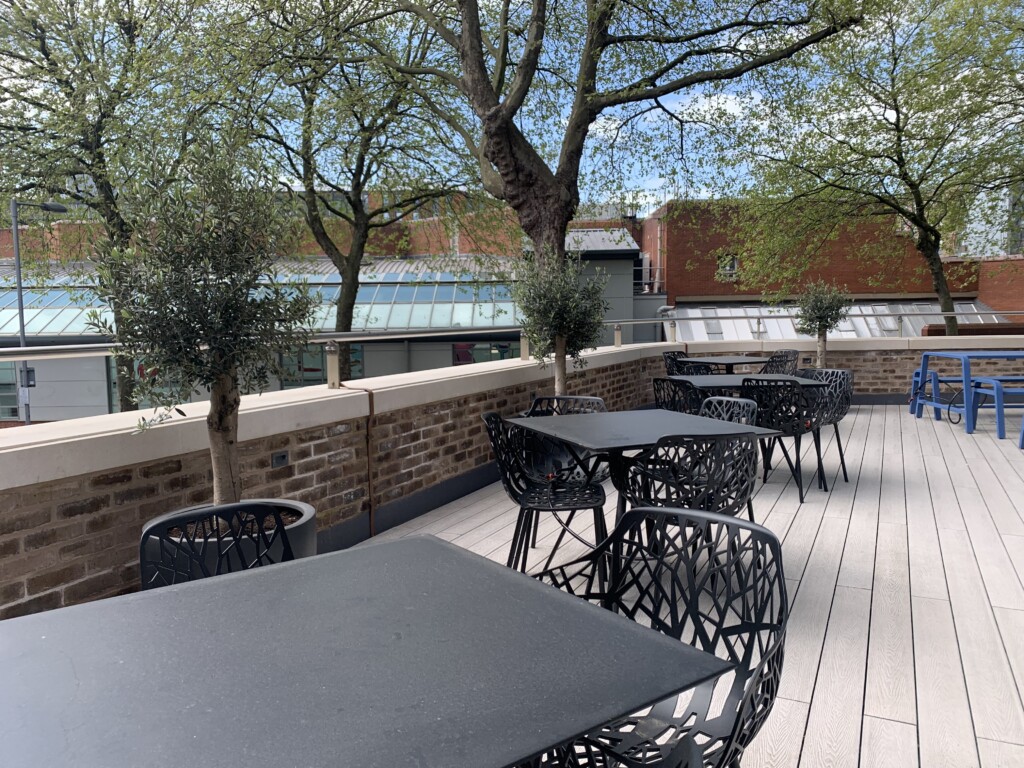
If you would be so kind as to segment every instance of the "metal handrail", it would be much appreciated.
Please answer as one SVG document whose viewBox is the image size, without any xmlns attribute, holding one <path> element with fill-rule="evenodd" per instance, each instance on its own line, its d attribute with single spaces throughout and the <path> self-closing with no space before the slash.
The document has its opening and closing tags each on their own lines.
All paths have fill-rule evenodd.
<svg viewBox="0 0 1024 768">
<path fill-rule="evenodd" d="M 496 326 L 487 328 L 420 329 L 399 331 L 363 332 L 329 332 L 314 334 L 309 343 L 324 344 L 332 342 L 346 342 L 353 343 L 394 340 L 404 341 L 419 338 L 445 338 L 498 333 L 521 334 L 521 326 Z M 19 347 L 0 347 L 0 359 L 27 360 L 45 358 L 50 359 L 104 356 L 115 353 L 119 345 L 112 343 L 87 343 L 81 344 Z M 854 316 L 866 318 L 894 317 L 898 319 L 898 337 L 902 337 L 903 318 L 921 316 L 933 317 L 992 315 L 1024 315 L 1024 309 L 1016 310 L 955 311 L 946 313 L 939 311 L 899 312 L 882 312 Z M 616 346 L 621 346 L 621 327 L 653 323 L 660 324 L 703 322 L 710 318 L 700 317 L 663 317 L 656 318 L 609 320 L 603 324 L 616 331 Z M 798 314 L 768 311 L 756 315 L 726 316 L 713 319 L 724 320 L 798 319 Z"/>
</svg>

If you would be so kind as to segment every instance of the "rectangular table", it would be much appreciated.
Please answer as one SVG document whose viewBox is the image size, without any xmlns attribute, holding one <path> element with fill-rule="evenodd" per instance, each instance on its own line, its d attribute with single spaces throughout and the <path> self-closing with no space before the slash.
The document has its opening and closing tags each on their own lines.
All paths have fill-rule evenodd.
<svg viewBox="0 0 1024 768">
<path fill-rule="evenodd" d="M 479 768 L 512 766 L 623 715 L 715 677 L 731 668 L 730 664 L 447 543 L 424 537 L 368 546 L 0 622 L 0 764 L 7 768 L 38 768 L 42 766 L 257 768 L 281 766 Z"/>
<path fill-rule="evenodd" d="M 766 357 L 762 357 L 738 355 L 720 355 L 716 356 L 709 356 L 687 357 L 683 362 L 721 366 L 725 368 L 727 374 L 733 374 L 735 366 L 740 365 L 762 365 L 768 362 L 770 358 Z"/>
<path fill-rule="evenodd" d="M 1024 350 L 979 350 L 975 351 L 930 351 L 922 353 L 921 365 L 919 371 L 919 385 L 912 394 L 911 407 L 917 418 L 921 418 L 925 406 L 934 407 L 935 419 L 941 419 L 941 411 L 944 407 L 950 411 L 962 414 L 966 433 L 973 433 L 975 426 L 971 364 L 975 360 L 1024 360 Z M 963 397 L 963 406 L 957 406 L 940 401 L 938 391 L 932 392 L 933 398 L 924 397 L 925 383 L 929 380 L 928 365 L 931 358 L 951 359 L 959 362 L 961 367 L 961 378 Z"/>
<path fill-rule="evenodd" d="M 804 387 L 820 387 L 825 386 L 825 382 L 814 379 L 810 379 L 782 374 L 713 374 L 709 375 L 678 375 L 666 377 L 671 379 L 687 381 L 699 389 L 727 389 L 736 391 L 740 390 L 744 379 L 753 378 L 776 381 L 792 381 Z"/>
</svg>

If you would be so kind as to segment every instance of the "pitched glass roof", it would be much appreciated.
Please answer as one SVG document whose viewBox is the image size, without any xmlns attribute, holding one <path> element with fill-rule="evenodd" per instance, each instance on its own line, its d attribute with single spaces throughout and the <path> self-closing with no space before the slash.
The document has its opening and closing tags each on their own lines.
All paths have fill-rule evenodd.
<svg viewBox="0 0 1024 768">
<path fill-rule="evenodd" d="M 794 307 L 772 307 L 763 305 L 717 304 L 679 305 L 665 316 L 676 319 L 676 338 L 682 341 L 812 339 L 797 332 L 794 318 L 785 316 L 797 313 Z M 937 301 L 914 301 L 900 302 L 869 301 L 855 303 L 838 329 L 830 333 L 830 338 L 852 338 L 920 336 L 924 324 L 942 324 L 941 315 L 918 314 L 940 311 Z M 1004 321 L 981 302 L 975 301 L 956 301 L 954 305 L 962 322 L 979 323 L 992 323 Z"/>
<path fill-rule="evenodd" d="M 480 329 L 519 325 L 520 317 L 512 300 L 509 280 L 467 269 L 441 270 L 422 268 L 411 259 L 375 263 L 362 269 L 353 318 L 353 331 L 467 328 Z M 111 313 L 90 290 L 73 286 L 85 280 L 68 272 L 60 272 L 42 280 L 26 281 L 23 292 L 26 336 L 88 336 L 96 333 L 88 324 L 89 311 L 97 309 L 108 319 Z M 306 282 L 320 298 L 321 305 L 315 315 L 315 330 L 334 331 L 337 303 L 342 281 L 330 262 L 322 259 L 282 265 L 278 275 L 281 280 Z M 17 298 L 12 264 L 0 261 L 0 337 L 18 334 Z"/>
</svg>

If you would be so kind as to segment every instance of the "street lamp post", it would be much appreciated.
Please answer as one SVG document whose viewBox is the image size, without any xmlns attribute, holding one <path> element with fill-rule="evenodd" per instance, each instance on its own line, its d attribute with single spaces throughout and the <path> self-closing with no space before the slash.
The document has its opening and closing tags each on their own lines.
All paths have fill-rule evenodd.
<svg viewBox="0 0 1024 768">
<path fill-rule="evenodd" d="M 18 207 L 37 207 L 46 212 L 62 213 L 67 211 L 66 207 L 56 202 L 33 203 L 21 202 L 11 199 L 10 208 L 12 224 L 12 242 L 14 255 L 18 314 L 19 322 L 19 348 L 27 348 L 25 328 L 23 292 L 19 236 Z M 28 361 L 24 358 L 21 362 L 21 375 L 19 383 L 19 401 L 24 403 L 24 423 L 29 426 L 31 422 L 30 404 L 28 395 L 29 375 Z"/>
</svg>

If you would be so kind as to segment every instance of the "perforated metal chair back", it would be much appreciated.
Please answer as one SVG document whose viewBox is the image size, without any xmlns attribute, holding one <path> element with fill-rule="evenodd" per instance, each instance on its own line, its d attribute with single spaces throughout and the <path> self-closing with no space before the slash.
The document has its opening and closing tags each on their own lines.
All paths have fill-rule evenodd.
<svg viewBox="0 0 1024 768">
<path fill-rule="evenodd" d="M 676 366 L 685 362 L 688 357 L 688 353 L 684 351 L 669 351 L 663 353 L 663 359 L 667 375 L 680 375 L 677 370 Z"/>
<path fill-rule="evenodd" d="M 584 467 L 573 461 L 563 442 L 508 423 L 497 412 L 486 412 L 483 416 L 504 488 L 512 501 L 520 508 L 507 563 L 509 567 L 526 569 L 528 554 L 540 511 L 552 512 L 562 529 L 553 545 L 548 561 L 553 557 L 566 533 L 579 540 L 585 541 L 569 527 L 577 510 L 590 509 L 594 514 L 594 545 L 607 535 L 603 514 L 605 494 L 601 486 L 587 479 Z M 557 515 L 560 510 L 571 513 L 564 521 Z"/>
<path fill-rule="evenodd" d="M 656 378 L 652 380 L 655 403 L 658 408 L 692 414 L 698 413 L 705 398 L 705 393 L 687 381 L 664 378 Z"/>
<path fill-rule="evenodd" d="M 706 437 L 668 436 L 661 438 L 652 449 L 625 461 L 621 492 L 632 506 L 684 507 L 714 512 L 731 516 L 748 512 L 756 483 L 758 464 L 758 442 L 753 434 Z"/>
<path fill-rule="evenodd" d="M 589 396 L 542 396 L 534 399 L 526 416 L 543 416 L 607 412 L 607 408 L 602 398 Z"/>
<path fill-rule="evenodd" d="M 698 415 L 730 422 L 751 425 L 757 425 L 757 403 L 752 400 L 743 398 L 722 396 L 707 397 L 701 405 Z"/>
<path fill-rule="evenodd" d="M 795 375 L 798 367 L 798 350 L 784 350 L 775 351 L 763 366 L 759 373 L 774 374 Z"/>
<path fill-rule="evenodd" d="M 712 682 L 588 734 L 587 741 L 601 744 L 628 765 L 659 764 L 684 738 L 695 738 L 703 751 L 704 765 L 719 768 L 738 765 L 745 749 L 758 733 L 773 707 L 782 670 L 789 605 L 779 540 L 772 532 L 756 524 L 713 513 L 679 509 L 636 508 L 624 516 L 606 542 L 583 559 L 536 575 L 540 580 L 620 614 L 671 637 L 733 662 L 736 671 Z"/>
<path fill-rule="evenodd" d="M 799 383 L 789 380 L 760 379 L 754 376 L 742 379 L 741 396 L 745 399 L 753 400 L 757 405 L 757 426 L 775 430 L 789 436 L 811 432 L 818 427 L 819 412 L 816 405 Z"/>
<path fill-rule="evenodd" d="M 804 377 L 818 381 L 825 382 L 825 386 L 818 389 L 817 397 L 824 399 L 829 405 L 822 424 L 836 424 L 847 415 L 852 405 L 853 383 L 853 371 L 845 369 L 807 369 L 804 373 Z"/>
<path fill-rule="evenodd" d="M 148 522 L 143 528 L 140 540 L 140 575 L 142 589 L 149 589 L 295 559 L 280 509 L 273 504 L 258 502 L 241 502 L 228 505 L 196 507 L 165 515 Z"/>
</svg>

